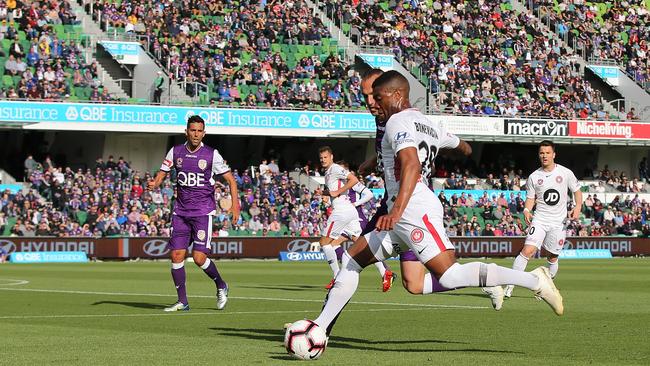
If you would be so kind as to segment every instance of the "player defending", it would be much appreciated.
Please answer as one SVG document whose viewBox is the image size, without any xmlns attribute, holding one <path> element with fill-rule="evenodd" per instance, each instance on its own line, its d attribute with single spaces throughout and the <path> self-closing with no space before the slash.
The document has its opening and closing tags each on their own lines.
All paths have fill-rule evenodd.
<svg viewBox="0 0 650 366">
<path fill-rule="evenodd" d="M 394 71 L 388 71 L 377 78 L 373 84 L 373 96 L 377 105 L 387 118 L 386 131 L 381 143 L 381 159 L 388 200 L 388 213 L 378 218 L 377 230 L 359 238 L 344 254 L 341 268 L 320 315 L 315 322 L 330 333 L 332 324 L 356 291 L 360 273 L 364 267 L 392 256 L 396 250 L 408 247 L 445 288 L 472 287 L 482 287 L 512 284 L 528 288 L 548 303 L 558 315 L 563 314 L 562 297 L 554 285 L 547 268 L 539 267 L 531 273 L 518 271 L 492 264 L 473 262 L 462 264 L 456 262 L 454 247 L 445 234 L 443 223 L 443 208 L 437 197 L 424 182 L 430 178 L 436 153 L 442 148 L 455 148 L 468 155 L 472 148 L 457 137 L 436 126 L 417 110 L 412 109 L 408 100 L 409 86 L 405 77 Z"/>
<path fill-rule="evenodd" d="M 321 247 L 335 278 L 339 271 L 339 266 L 335 247 L 339 245 L 346 240 L 344 233 L 354 241 L 358 238 L 362 231 L 356 205 L 351 201 L 349 191 L 355 187 L 360 191 L 366 188 L 359 182 L 356 176 L 340 165 L 335 163 L 332 149 L 328 146 L 319 148 L 319 158 L 321 166 L 325 169 L 325 185 L 331 200 L 332 210 L 325 227 L 324 234 L 320 240 Z M 375 264 L 379 270 L 382 281 L 382 290 L 385 292 L 389 290 L 393 281 L 393 273 L 381 263 Z M 334 283 L 334 278 L 325 288 L 330 289 Z"/>
<path fill-rule="evenodd" d="M 567 215 L 570 220 L 578 220 L 582 205 L 582 193 L 577 179 L 572 171 L 561 165 L 554 162 L 556 156 L 554 143 L 547 140 L 540 142 L 538 155 L 542 166 L 531 174 L 526 183 L 527 194 L 524 211 L 525 220 L 529 227 L 524 247 L 515 260 L 512 269 L 524 271 L 530 258 L 542 247 L 548 252 L 547 263 L 551 277 L 554 278 L 558 271 L 559 264 L 558 259 L 566 238 L 566 225 Z M 574 192 L 575 206 L 571 211 L 567 213 L 568 191 Z M 512 296 L 513 286 L 507 286 L 504 295 L 507 299 Z M 534 217 L 531 210 L 536 206 Z"/>
<path fill-rule="evenodd" d="M 184 263 L 188 247 L 193 244 L 192 255 L 195 264 L 201 268 L 215 283 L 217 288 L 217 309 L 223 310 L 228 300 L 228 285 L 221 277 L 213 261 L 207 257 L 211 250 L 212 219 L 216 212 L 216 203 L 214 195 L 215 177 L 220 175 L 227 181 L 233 201 L 232 208 L 232 222 L 237 222 L 239 215 L 238 191 L 236 182 L 227 165 L 217 150 L 204 145 L 202 141 L 205 135 L 205 121 L 199 116 L 190 116 L 187 122 L 186 132 L 187 142 L 170 149 L 155 178 L 148 183 L 148 189 L 153 190 L 160 186 L 173 167 L 177 172 L 177 199 L 175 203 L 172 220 L 172 233 L 168 246 L 171 250 L 172 276 L 178 295 L 178 301 L 170 307 L 165 308 L 165 312 L 190 310 L 187 298 L 185 283 L 186 277 Z"/>
</svg>

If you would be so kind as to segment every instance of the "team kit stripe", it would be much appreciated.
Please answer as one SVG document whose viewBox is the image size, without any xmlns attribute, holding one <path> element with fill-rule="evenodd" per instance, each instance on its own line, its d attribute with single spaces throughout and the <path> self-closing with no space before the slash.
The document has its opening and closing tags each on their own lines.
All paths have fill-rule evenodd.
<svg viewBox="0 0 650 366">
<path fill-rule="evenodd" d="M 423 219 L 424 224 L 427 229 L 431 234 L 433 236 L 434 240 L 436 243 L 441 252 L 443 252 L 447 250 L 447 249 L 442 241 L 441 237 L 440 237 L 432 223 L 430 222 L 427 214 L 425 214 L 422 219 Z"/>
<path fill-rule="evenodd" d="M 335 222 L 333 221 L 330 225 L 327 231 L 326 237 L 329 237 L 333 228 L 333 226 Z"/>
</svg>

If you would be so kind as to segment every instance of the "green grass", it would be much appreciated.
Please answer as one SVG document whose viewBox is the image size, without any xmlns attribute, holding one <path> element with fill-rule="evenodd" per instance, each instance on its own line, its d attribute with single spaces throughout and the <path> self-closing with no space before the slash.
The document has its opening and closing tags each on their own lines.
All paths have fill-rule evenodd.
<svg viewBox="0 0 650 366">
<path fill-rule="evenodd" d="M 329 281 L 329 270 L 325 263 L 281 263 L 273 261 L 225 261 L 217 264 L 231 287 L 231 299 L 225 311 L 214 309 L 214 285 L 193 264 L 188 264 L 188 290 L 192 312 L 165 314 L 160 309 L 176 300 L 167 262 L 13 265 L 0 265 L 0 336 L 3 346 L 0 365 L 72 365 L 285 364 L 290 361 L 281 345 L 283 323 L 317 316 L 325 293 L 322 287 Z M 642 259 L 616 259 L 607 261 L 562 261 L 556 282 L 565 299 L 565 316 L 557 318 L 545 304 L 533 299 L 527 290 L 518 289 L 500 312 L 493 311 L 479 290 L 471 289 L 426 296 L 409 295 L 397 282 L 394 289 L 384 295 L 379 289 L 379 279 L 373 267 L 365 270 L 353 302 L 367 302 L 372 304 L 351 303 L 340 317 L 320 364 L 451 365 L 523 365 L 608 364 L 613 365 L 650 364 L 650 261 Z M 6 286 L 10 279 L 30 281 L 22 285 Z M 436 305 L 459 305 L 479 308 L 444 308 Z M 499 264 L 510 265 L 511 260 L 498 260 Z M 542 262 L 530 264 L 530 269 Z"/>
</svg>

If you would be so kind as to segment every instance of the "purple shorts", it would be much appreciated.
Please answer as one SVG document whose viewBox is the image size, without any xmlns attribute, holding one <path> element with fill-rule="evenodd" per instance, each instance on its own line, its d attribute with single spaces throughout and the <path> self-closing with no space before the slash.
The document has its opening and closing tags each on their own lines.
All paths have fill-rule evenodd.
<svg viewBox="0 0 650 366">
<path fill-rule="evenodd" d="M 375 230 L 378 219 L 380 217 L 387 214 L 388 212 L 386 200 L 386 196 L 385 196 L 375 214 L 372 218 L 363 229 L 362 235 L 365 235 Z M 407 261 L 419 261 L 415 255 L 410 249 L 401 253 L 400 254 L 400 261 L 404 262 Z"/>
<path fill-rule="evenodd" d="M 212 216 L 208 215 L 193 217 L 182 216 L 176 215 L 172 215 L 172 230 L 171 237 L 168 243 L 169 250 L 186 250 L 193 244 L 193 249 L 207 254 L 211 253 L 212 220 Z"/>
</svg>

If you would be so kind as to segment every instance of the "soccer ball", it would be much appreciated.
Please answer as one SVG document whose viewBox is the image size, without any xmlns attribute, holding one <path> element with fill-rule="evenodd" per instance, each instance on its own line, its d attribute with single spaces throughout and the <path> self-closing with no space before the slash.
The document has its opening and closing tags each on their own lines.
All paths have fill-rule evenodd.
<svg viewBox="0 0 650 366">
<path fill-rule="evenodd" d="M 284 342 L 285 347 L 288 353 L 296 358 L 306 360 L 314 360 L 320 357 L 326 348 L 327 342 L 327 336 L 325 330 L 320 327 L 311 320 L 299 320 L 289 326 L 286 330 Z"/>
</svg>

